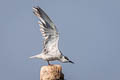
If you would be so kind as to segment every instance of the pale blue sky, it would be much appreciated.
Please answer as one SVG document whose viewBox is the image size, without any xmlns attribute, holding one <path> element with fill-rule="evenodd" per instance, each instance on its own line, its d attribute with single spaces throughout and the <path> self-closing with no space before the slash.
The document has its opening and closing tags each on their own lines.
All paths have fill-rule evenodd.
<svg viewBox="0 0 120 80">
<path fill-rule="evenodd" d="M 39 0 L 2 0 L 0 2 L 0 80 L 39 80 L 39 74 L 40 66 L 45 65 L 47 65 L 47 62 L 41 60 L 35 59 L 31 60 L 27 57 L 29 57 L 38 53 L 41 52 L 42 48 L 42 37 L 40 32 L 39 31 L 39 27 L 37 23 L 37 18 L 33 15 L 32 10 L 32 6 L 40 6 L 50 17 L 56 25 L 59 31 L 60 35 L 60 39 L 59 46 L 63 54 L 67 56 L 77 64 L 64 64 L 57 61 L 50 63 L 57 64 L 61 64 L 63 68 L 63 71 L 65 75 L 65 79 L 70 80 L 120 80 L 120 1 L 118 0 Z"/>
</svg>

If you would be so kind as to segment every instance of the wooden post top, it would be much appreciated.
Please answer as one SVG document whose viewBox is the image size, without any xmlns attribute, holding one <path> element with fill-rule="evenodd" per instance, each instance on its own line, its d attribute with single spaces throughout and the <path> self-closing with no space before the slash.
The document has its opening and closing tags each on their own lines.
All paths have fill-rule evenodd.
<svg viewBox="0 0 120 80">
<path fill-rule="evenodd" d="M 64 80 L 64 74 L 62 72 L 62 66 L 60 65 L 55 64 L 53 65 L 42 66 L 40 72 L 40 80 Z"/>
</svg>

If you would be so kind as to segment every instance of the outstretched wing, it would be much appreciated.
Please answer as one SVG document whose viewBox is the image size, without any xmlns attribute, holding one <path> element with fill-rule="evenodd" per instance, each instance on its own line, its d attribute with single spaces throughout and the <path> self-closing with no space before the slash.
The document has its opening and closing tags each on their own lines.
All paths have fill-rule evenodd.
<svg viewBox="0 0 120 80">
<path fill-rule="evenodd" d="M 54 49 L 58 49 L 58 44 L 59 36 L 56 28 L 54 24 L 43 10 L 39 7 L 33 7 L 33 13 L 38 17 L 40 21 L 38 21 L 38 23 L 40 26 L 40 30 L 44 39 L 44 44 L 43 51 L 47 51 L 45 52 L 52 50 L 54 47 Z"/>
</svg>

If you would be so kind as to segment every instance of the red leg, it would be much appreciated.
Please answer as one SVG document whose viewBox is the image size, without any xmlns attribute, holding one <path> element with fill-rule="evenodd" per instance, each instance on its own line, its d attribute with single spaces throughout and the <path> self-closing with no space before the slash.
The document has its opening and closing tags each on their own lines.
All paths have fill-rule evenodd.
<svg viewBox="0 0 120 80">
<path fill-rule="evenodd" d="M 49 61 L 47 61 L 48 63 L 48 65 L 50 65 Z"/>
</svg>

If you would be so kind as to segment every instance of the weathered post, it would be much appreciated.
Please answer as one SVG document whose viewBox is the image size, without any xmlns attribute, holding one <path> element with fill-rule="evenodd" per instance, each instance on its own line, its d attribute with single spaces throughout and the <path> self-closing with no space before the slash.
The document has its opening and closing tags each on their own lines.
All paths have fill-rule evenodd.
<svg viewBox="0 0 120 80">
<path fill-rule="evenodd" d="M 62 73 L 62 69 L 61 65 L 49 65 L 47 66 L 42 66 L 40 72 L 40 80 L 64 80 L 64 74 Z"/>
</svg>

